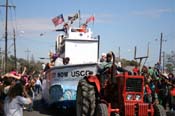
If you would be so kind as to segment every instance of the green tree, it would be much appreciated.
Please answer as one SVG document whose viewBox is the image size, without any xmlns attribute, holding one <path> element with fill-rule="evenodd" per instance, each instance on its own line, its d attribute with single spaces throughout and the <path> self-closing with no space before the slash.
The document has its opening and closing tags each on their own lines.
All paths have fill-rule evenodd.
<svg viewBox="0 0 175 116">
<path fill-rule="evenodd" d="M 42 70 L 42 62 L 36 61 L 34 60 L 34 56 L 30 62 L 29 62 L 26 60 L 22 58 L 17 58 L 17 60 L 16 60 L 18 65 L 17 68 L 18 69 L 15 69 L 15 58 L 12 54 L 10 57 L 9 55 L 7 62 L 8 60 L 7 65 L 7 70 L 8 72 L 12 70 L 17 70 L 19 71 L 17 72 L 22 72 L 24 67 L 27 67 L 27 74 L 30 74 L 34 71 L 37 73 L 41 72 L 39 71 Z"/>
<path fill-rule="evenodd" d="M 131 61 L 126 59 L 122 59 L 120 60 L 121 62 L 123 67 L 130 66 L 134 66 L 139 64 L 135 61 L 133 60 L 131 60 Z"/>
</svg>

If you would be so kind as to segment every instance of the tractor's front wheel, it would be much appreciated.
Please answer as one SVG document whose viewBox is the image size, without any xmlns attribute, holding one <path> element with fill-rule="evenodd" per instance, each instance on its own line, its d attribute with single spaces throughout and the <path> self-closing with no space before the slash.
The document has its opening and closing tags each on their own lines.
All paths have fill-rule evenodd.
<svg viewBox="0 0 175 116">
<path fill-rule="evenodd" d="M 94 86 L 88 83 L 86 79 L 83 79 L 79 81 L 77 89 L 76 107 L 76 115 L 79 116 L 94 116 L 96 104 L 95 90 Z"/>
<path fill-rule="evenodd" d="M 156 104 L 152 107 L 154 107 L 154 116 L 166 116 L 166 112 L 163 106 L 159 104 Z"/>
</svg>

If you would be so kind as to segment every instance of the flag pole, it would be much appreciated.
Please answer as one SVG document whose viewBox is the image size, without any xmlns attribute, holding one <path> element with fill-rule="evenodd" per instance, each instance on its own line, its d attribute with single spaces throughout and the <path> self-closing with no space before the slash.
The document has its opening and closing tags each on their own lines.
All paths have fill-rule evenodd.
<svg viewBox="0 0 175 116">
<path fill-rule="evenodd" d="M 95 12 L 93 15 L 94 19 L 95 18 Z M 93 28 L 94 26 L 94 20 L 93 21 Z"/>
<path fill-rule="evenodd" d="M 93 31 L 94 29 L 94 19 L 93 21 Z M 95 13 L 93 13 L 93 17 L 95 18 Z"/>
<path fill-rule="evenodd" d="M 81 21 L 80 23 L 81 19 L 80 14 L 80 10 L 78 11 L 79 19 L 79 28 L 81 23 Z"/>
</svg>

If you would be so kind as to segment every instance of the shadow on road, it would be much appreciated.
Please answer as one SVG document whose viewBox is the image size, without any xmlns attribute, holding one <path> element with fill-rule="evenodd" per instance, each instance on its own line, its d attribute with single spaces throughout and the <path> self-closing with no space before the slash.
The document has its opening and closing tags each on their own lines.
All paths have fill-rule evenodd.
<svg viewBox="0 0 175 116">
<path fill-rule="evenodd" d="M 64 109 L 62 108 L 57 108 L 56 106 L 52 106 L 48 107 L 48 105 L 46 105 L 44 101 L 40 98 L 39 99 L 35 99 L 34 102 L 33 107 L 33 111 L 39 112 L 37 113 L 42 115 L 38 115 L 41 116 L 48 116 L 46 115 L 51 116 L 58 116 L 58 114 L 61 116 L 76 116 L 75 108 Z"/>
</svg>

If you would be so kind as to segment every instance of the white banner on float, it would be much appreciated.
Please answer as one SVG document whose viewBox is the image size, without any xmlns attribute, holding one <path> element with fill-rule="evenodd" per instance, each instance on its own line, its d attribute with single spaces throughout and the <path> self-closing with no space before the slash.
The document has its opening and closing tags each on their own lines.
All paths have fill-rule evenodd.
<svg viewBox="0 0 175 116">
<path fill-rule="evenodd" d="M 55 67 L 49 70 L 46 74 L 47 81 L 48 80 L 50 80 L 50 83 L 55 83 L 55 81 L 68 81 L 79 80 L 84 77 L 88 75 L 89 75 L 90 72 L 93 72 L 93 74 L 96 74 L 97 70 L 97 64 L 95 63 L 91 64 L 75 65 L 67 65 Z"/>
</svg>

